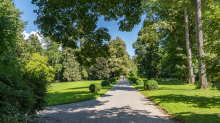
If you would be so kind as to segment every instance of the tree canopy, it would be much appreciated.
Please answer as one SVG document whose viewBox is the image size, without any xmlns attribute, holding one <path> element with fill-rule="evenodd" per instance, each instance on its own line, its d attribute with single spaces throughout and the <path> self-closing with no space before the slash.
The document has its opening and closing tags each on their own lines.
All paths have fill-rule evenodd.
<svg viewBox="0 0 220 123">
<path fill-rule="evenodd" d="M 104 46 L 103 41 L 110 41 L 110 36 L 108 33 L 108 29 L 103 27 L 97 28 L 97 22 L 100 16 L 104 16 L 105 21 L 120 20 L 118 24 L 119 26 L 119 30 L 124 31 L 132 31 L 133 27 L 141 22 L 140 16 L 142 15 L 142 9 L 140 8 L 142 0 L 112 0 L 108 1 L 104 0 L 60 0 L 51 1 L 39 0 L 32 0 L 32 4 L 36 4 L 40 9 L 33 11 L 38 14 L 37 20 L 33 23 L 37 24 L 42 33 L 45 37 L 50 36 L 55 42 L 62 43 L 64 47 L 69 46 L 67 47 L 77 48 L 77 41 L 83 38 L 85 39 L 84 46 L 88 47 L 92 47 L 95 49 L 100 49 Z M 98 50 L 93 50 L 93 55 L 91 59 L 95 62 L 95 58 L 105 56 L 101 54 L 107 51 L 102 49 L 102 53 Z M 88 55 L 84 56 L 88 58 Z"/>
</svg>

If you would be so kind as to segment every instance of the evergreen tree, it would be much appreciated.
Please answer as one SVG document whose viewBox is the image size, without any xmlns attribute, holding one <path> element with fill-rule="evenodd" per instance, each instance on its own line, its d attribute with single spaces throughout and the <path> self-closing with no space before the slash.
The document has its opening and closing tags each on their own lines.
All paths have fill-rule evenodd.
<svg viewBox="0 0 220 123">
<path fill-rule="evenodd" d="M 32 47 L 31 48 L 31 53 L 38 53 L 42 55 L 44 55 L 44 51 L 41 45 L 43 44 L 39 41 L 39 40 L 36 34 L 31 34 L 29 37 L 28 41 L 29 41 Z"/>
<path fill-rule="evenodd" d="M 76 58 L 74 54 L 75 52 L 75 50 L 70 48 L 65 48 L 63 52 L 64 57 L 63 66 L 64 70 L 63 75 L 64 79 L 68 81 L 73 81 L 80 80 L 81 78 L 80 72 L 79 70 L 79 66 L 80 68 L 78 61 L 77 63 Z"/>
<path fill-rule="evenodd" d="M 97 63 L 93 66 L 93 76 L 95 76 L 95 79 L 102 79 L 102 80 L 106 78 L 109 78 L 110 71 L 108 62 L 105 58 L 101 57 L 100 57 L 96 59 Z"/>
<path fill-rule="evenodd" d="M 61 62 L 63 56 L 59 48 L 60 48 L 60 45 L 53 41 L 49 38 L 44 38 L 45 48 L 46 52 L 45 50 L 45 54 L 48 58 L 48 61 L 49 65 L 53 67 L 55 69 L 56 75 L 54 79 L 60 80 L 61 75 L 62 63 L 61 64 L 62 60 Z"/>
<path fill-rule="evenodd" d="M 153 77 L 155 78 L 158 71 L 157 67 L 159 63 L 159 58 L 158 54 L 159 46 L 158 35 L 157 31 L 154 26 L 155 25 L 150 25 L 149 27 L 141 29 L 138 34 L 139 37 L 135 43 L 133 43 L 133 47 L 135 48 L 135 53 L 137 56 L 137 66 L 140 74 L 141 74 L 149 79 L 150 79 Z"/>
</svg>

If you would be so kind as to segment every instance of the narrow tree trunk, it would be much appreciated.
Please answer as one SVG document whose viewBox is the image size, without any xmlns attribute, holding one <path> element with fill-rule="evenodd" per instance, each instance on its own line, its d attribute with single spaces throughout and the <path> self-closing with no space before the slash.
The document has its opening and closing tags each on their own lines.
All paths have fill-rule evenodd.
<svg viewBox="0 0 220 123">
<path fill-rule="evenodd" d="M 195 0 L 196 16 L 196 29 L 197 45 L 197 53 L 199 58 L 203 57 L 204 53 L 203 46 L 203 37 L 202 30 L 200 28 L 202 27 L 202 23 L 201 8 L 201 0 Z M 209 86 L 207 82 L 206 71 L 205 65 L 203 61 L 201 60 L 199 60 L 199 83 L 200 89 L 207 88 L 209 88 Z"/>
<path fill-rule="evenodd" d="M 185 24 L 185 28 L 186 42 L 186 47 L 188 60 L 189 70 L 189 83 L 194 83 L 195 81 L 194 75 L 193 72 L 192 59 L 191 54 L 191 50 L 189 40 L 189 36 L 188 21 L 187 8 L 185 8 L 184 12 Z"/>
</svg>

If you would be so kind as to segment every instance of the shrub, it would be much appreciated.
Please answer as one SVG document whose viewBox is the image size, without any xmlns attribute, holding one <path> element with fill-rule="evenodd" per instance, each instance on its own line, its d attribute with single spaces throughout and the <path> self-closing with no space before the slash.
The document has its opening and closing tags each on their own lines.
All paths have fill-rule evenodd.
<svg viewBox="0 0 220 123">
<path fill-rule="evenodd" d="M 139 79 L 135 78 L 130 78 L 130 82 L 131 80 L 133 83 L 137 83 L 135 82 Z"/>
<path fill-rule="evenodd" d="M 94 83 L 89 86 L 89 90 L 93 93 L 100 92 L 101 90 L 101 84 L 97 83 Z"/>
<path fill-rule="evenodd" d="M 119 77 L 116 77 L 116 80 L 119 80 Z"/>
<path fill-rule="evenodd" d="M 109 79 L 111 83 L 114 82 L 116 82 L 116 79 L 113 77 Z"/>
<path fill-rule="evenodd" d="M 109 80 L 105 80 L 103 81 L 102 81 L 101 85 L 104 86 L 110 86 L 111 82 Z"/>
<path fill-rule="evenodd" d="M 144 84 L 143 80 L 139 80 L 141 79 L 137 80 L 136 81 L 136 85 L 144 85 Z"/>
<path fill-rule="evenodd" d="M 144 90 L 153 90 L 154 91 L 158 90 L 158 85 L 157 81 L 153 80 L 147 80 L 149 81 L 145 81 L 144 86 Z"/>
</svg>

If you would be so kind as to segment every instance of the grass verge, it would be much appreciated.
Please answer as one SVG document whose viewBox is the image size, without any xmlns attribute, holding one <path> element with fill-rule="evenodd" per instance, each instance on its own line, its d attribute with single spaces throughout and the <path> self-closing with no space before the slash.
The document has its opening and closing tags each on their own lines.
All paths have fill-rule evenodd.
<svg viewBox="0 0 220 123">
<path fill-rule="evenodd" d="M 51 84 L 51 88 L 49 89 L 48 93 L 50 97 L 48 100 L 48 106 L 64 104 L 77 102 L 89 100 L 94 99 L 103 95 L 104 94 L 113 87 L 116 82 L 112 83 L 110 86 L 106 86 L 102 87 L 101 91 L 97 93 L 91 93 L 89 89 L 90 84 L 95 83 L 100 83 L 104 80 L 96 80 L 94 81 L 82 81 L 64 82 L 55 84 Z"/>
<path fill-rule="evenodd" d="M 143 86 L 138 85 L 131 83 L 135 88 L 156 104 L 167 113 L 171 115 L 172 117 L 173 118 L 179 121 L 189 123 L 220 123 L 220 86 L 218 85 L 216 90 L 210 89 L 195 89 L 195 85 L 193 84 L 186 84 L 181 81 L 177 80 L 172 80 L 168 81 L 158 81 L 158 91 L 144 91 Z"/>
</svg>

